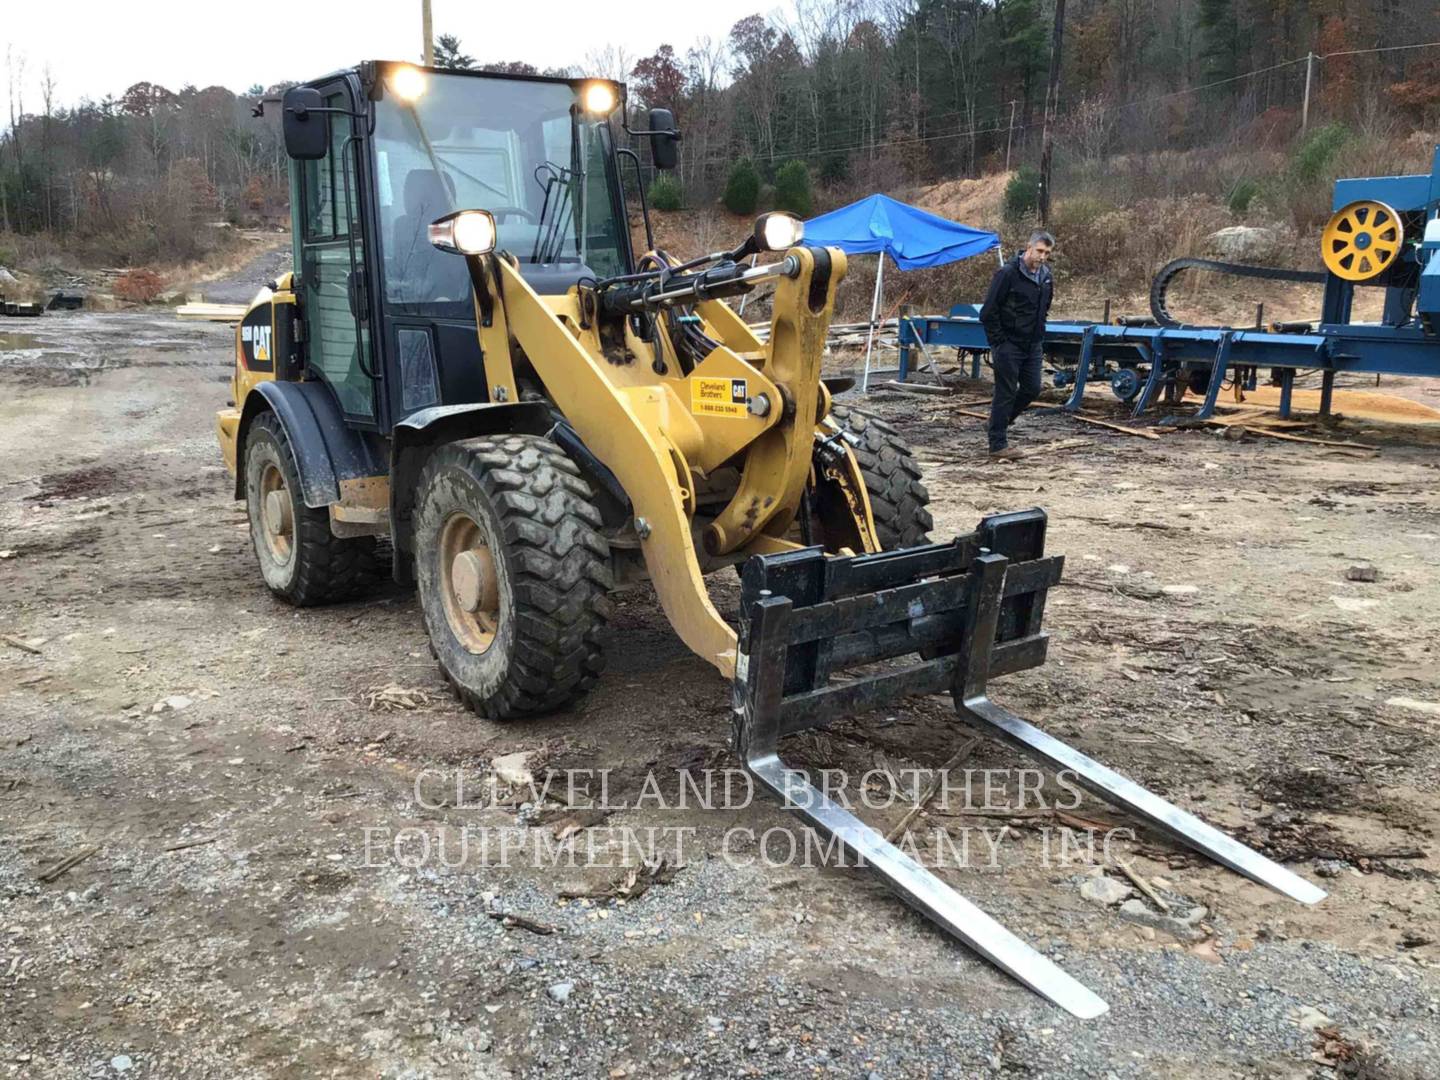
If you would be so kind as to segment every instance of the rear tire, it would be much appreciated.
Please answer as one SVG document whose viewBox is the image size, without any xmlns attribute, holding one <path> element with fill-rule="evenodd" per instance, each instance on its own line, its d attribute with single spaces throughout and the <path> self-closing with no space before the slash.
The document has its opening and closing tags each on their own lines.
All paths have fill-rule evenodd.
<svg viewBox="0 0 1440 1080">
<path fill-rule="evenodd" d="M 602 522 L 590 489 L 571 460 L 553 442 L 532 435 L 509 435 L 462 440 L 435 449 L 419 479 L 415 540 L 417 585 L 430 642 L 442 672 L 461 700 L 482 716 L 503 720 L 551 712 L 570 704 L 595 685 L 604 663 L 600 640 L 611 609 L 609 547 L 600 530 Z"/>
<path fill-rule="evenodd" d="M 895 428 L 875 416 L 847 406 L 833 405 L 829 416 L 859 441 L 848 443 L 859 464 L 871 506 L 877 538 L 885 551 L 929 544 L 929 533 L 934 523 L 928 510 L 929 494 L 921 480 L 922 474 L 912 449 Z"/>
<path fill-rule="evenodd" d="M 371 593 L 377 587 L 384 572 L 375 537 L 338 538 L 331 533 L 328 509 L 305 506 L 290 444 L 279 418 L 267 410 L 254 418 L 249 427 L 244 450 L 246 502 L 251 536 L 265 584 L 279 600 L 298 606 L 316 606 Z"/>
</svg>

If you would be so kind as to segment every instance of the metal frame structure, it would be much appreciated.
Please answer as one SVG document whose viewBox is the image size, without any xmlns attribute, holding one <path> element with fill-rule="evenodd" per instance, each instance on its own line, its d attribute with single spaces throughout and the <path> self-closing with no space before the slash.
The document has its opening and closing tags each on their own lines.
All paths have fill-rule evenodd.
<svg viewBox="0 0 1440 1080">
<path fill-rule="evenodd" d="M 1440 338 L 1417 326 L 1322 323 L 1311 333 L 1292 333 L 1224 328 L 1134 326 L 1057 320 L 1048 321 L 1043 350 L 1073 389 L 1063 408 L 1078 411 L 1087 385 L 1099 379 L 1113 378 L 1108 369 L 1147 369 L 1134 403 L 1133 415 L 1139 417 L 1157 402 L 1166 383 L 1173 384 L 1188 370 L 1204 371 L 1205 398 L 1201 408 L 1191 419 L 1206 419 L 1212 414 L 1223 384 L 1240 372 L 1241 379 L 1253 379 L 1253 369 L 1270 368 L 1277 373 L 1281 388 L 1280 415 L 1289 417 L 1291 391 L 1295 374 L 1316 369 L 1323 374 L 1321 412 L 1328 413 L 1336 373 L 1347 372 L 1440 377 Z M 908 378 L 917 348 L 924 357 L 934 347 L 952 347 L 972 354 L 972 375 L 979 377 L 981 356 L 990 349 L 974 305 L 957 305 L 947 317 L 907 316 L 899 320 L 900 381 Z"/>
<path fill-rule="evenodd" d="M 1076 779 L 1085 789 L 1217 862 L 1304 903 L 1316 903 L 1326 895 L 1317 887 L 1041 730 L 989 699 L 989 679 L 1044 664 L 1049 639 L 1041 628 L 1047 590 L 1060 581 L 1064 557 L 1044 556 L 1046 514 L 1034 509 L 987 517 L 975 532 L 949 543 L 858 557 L 828 557 L 818 548 L 752 558 L 742 577 L 742 633 L 734 683 L 734 743 L 747 769 L 782 802 L 881 876 L 903 900 L 1016 979 L 1076 1016 L 1089 1019 L 1106 1011 L 1107 1003 L 1009 931 L 780 759 L 780 738 L 855 712 L 887 706 L 904 695 L 949 692 L 964 723 Z M 854 667 L 867 670 L 834 684 L 832 676 Z M 896 667 L 893 662 L 916 653 L 920 661 Z M 878 673 L 866 666 L 892 662 Z"/>
<path fill-rule="evenodd" d="M 1322 373 L 1321 414 L 1330 413 L 1335 376 L 1341 372 L 1440 377 L 1440 170 L 1440 146 L 1429 175 L 1355 178 L 1336 181 L 1332 204 L 1336 213 L 1361 201 L 1385 204 L 1419 227 L 1420 236 L 1407 236 L 1404 253 L 1387 272 L 1363 281 L 1326 272 L 1320 317 L 1317 323 L 1248 328 L 1159 325 L 1148 319 L 1124 325 L 1078 321 L 1049 321 L 1043 348 L 1057 370 L 1057 384 L 1073 387 L 1064 409 L 1078 410 L 1088 383 L 1109 378 L 1118 396 L 1133 401 L 1136 418 L 1157 402 L 1162 388 L 1169 387 L 1168 400 L 1179 400 L 1173 389 L 1187 385 L 1205 394 L 1200 410 L 1186 419 L 1203 420 L 1212 416 L 1222 385 L 1234 378 L 1253 388 L 1258 369 L 1269 368 L 1281 388 L 1280 415 L 1289 417 L 1294 375 L 1308 370 Z M 931 347 L 951 347 L 972 354 L 972 373 L 978 378 L 981 355 L 990 350 L 976 305 L 958 305 L 946 316 L 902 316 L 899 326 L 900 380 L 908 378 L 916 349 L 929 359 Z M 1353 323 L 1351 317 L 1356 286 L 1386 288 L 1384 315 L 1379 323 Z"/>
</svg>

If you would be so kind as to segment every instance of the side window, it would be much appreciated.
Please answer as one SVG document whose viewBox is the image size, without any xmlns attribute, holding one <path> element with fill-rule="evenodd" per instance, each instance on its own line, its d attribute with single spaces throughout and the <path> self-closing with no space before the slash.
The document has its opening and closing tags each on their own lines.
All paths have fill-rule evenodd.
<svg viewBox="0 0 1440 1080">
<path fill-rule="evenodd" d="M 349 117 L 339 114 L 329 114 L 331 137 L 330 149 L 325 158 L 304 162 L 304 177 L 306 208 L 305 240 L 318 240 L 349 235 L 352 219 L 351 209 L 346 202 L 345 162 L 341 152 L 351 129 Z M 326 107 L 345 108 L 345 97 L 341 94 L 332 94 L 325 99 Z M 352 187 L 357 181 L 353 173 L 354 159 L 352 146 L 350 183 Z"/>
</svg>

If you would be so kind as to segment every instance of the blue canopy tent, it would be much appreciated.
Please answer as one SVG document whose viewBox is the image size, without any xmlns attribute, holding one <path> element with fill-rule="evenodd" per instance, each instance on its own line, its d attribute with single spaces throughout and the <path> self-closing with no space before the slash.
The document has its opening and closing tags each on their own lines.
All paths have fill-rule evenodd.
<svg viewBox="0 0 1440 1080">
<path fill-rule="evenodd" d="M 805 245 L 839 247 L 848 254 L 878 253 L 880 257 L 867 341 L 862 389 L 868 389 L 868 378 L 875 328 L 883 293 L 884 256 L 888 253 L 902 270 L 939 266 L 1000 248 L 999 235 L 957 223 L 880 194 L 875 194 L 805 222 Z"/>
</svg>

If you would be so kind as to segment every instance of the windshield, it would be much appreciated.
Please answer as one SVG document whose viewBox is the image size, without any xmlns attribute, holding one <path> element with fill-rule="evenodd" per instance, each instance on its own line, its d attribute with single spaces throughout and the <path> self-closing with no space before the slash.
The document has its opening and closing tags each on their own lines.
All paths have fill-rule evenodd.
<svg viewBox="0 0 1440 1080">
<path fill-rule="evenodd" d="M 423 93 L 411 104 L 388 91 L 376 106 L 375 138 L 379 217 L 385 252 L 385 291 L 388 302 L 410 305 L 470 301 L 470 284 L 463 258 L 437 251 L 428 241 L 428 224 L 455 209 L 487 209 L 497 218 L 498 248 L 517 256 L 528 276 L 571 284 L 583 274 L 605 277 L 625 272 L 617 217 L 611 196 L 606 147 L 599 134 L 603 124 L 575 111 L 576 89 L 569 84 L 425 73 Z"/>
</svg>

